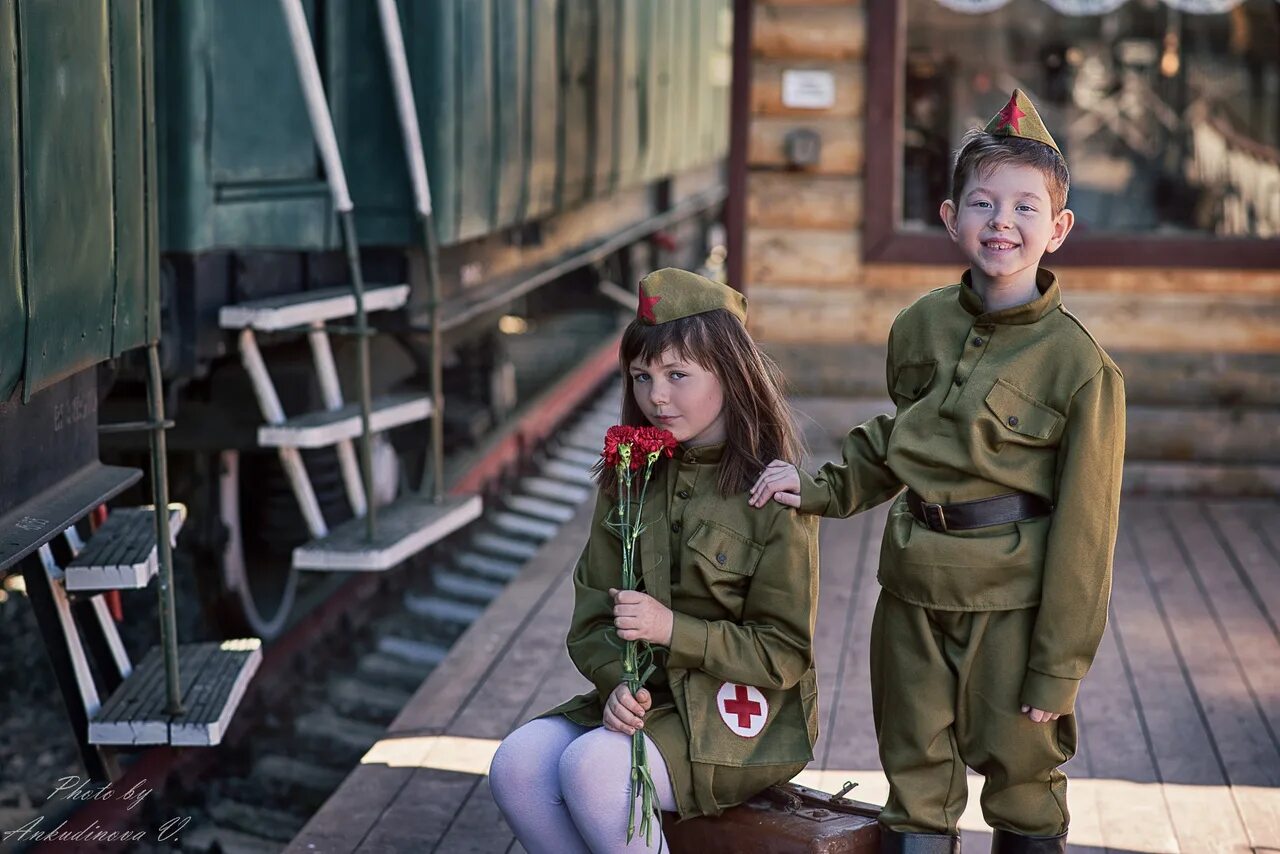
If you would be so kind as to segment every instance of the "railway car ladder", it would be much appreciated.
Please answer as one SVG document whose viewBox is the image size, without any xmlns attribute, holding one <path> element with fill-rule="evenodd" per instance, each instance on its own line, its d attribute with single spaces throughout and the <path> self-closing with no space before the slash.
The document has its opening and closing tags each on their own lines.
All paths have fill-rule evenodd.
<svg viewBox="0 0 1280 854">
<path fill-rule="evenodd" d="M 394 566 L 478 517 L 483 506 L 478 495 L 444 497 L 442 485 L 443 457 L 441 351 L 438 331 L 432 331 L 431 396 L 403 395 L 371 399 L 368 311 L 401 309 L 408 300 L 409 285 L 382 286 L 366 290 L 361 271 L 352 203 L 301 0 L 281 0 L 316 142 L 339 220 L 352 286 L 224 307 L 219 314 L 221 327 L 239 330 L 239 349 L 266 424 L 258 430 L 258 445 L 276 448 L 313 540 L 294 549 L 292 561 L 296 569 L 382 571 Z M 256 332 L 301 331 L 307 333 L 326 410 L 289 418 L 285 414 L 256 339 Z M 382 509 L 374 501 L 372 434 L 422 420 L 431 422 L 430 452 L 426 457 L 421 494 L 403 495 Z M 379 10 L 389 50 L 419 214 L 430 242 L 430 205 L 401 35 L 394 2 L 383 2 Z M 336 447 L 353 519 L 330 530 L 324 518 L 300 452 L 302 448 Z M 355 317 L 359 387 L 357 404 L 344 403 L 329 338 L 328 321 Z M 429 243 L 431 304 L 434 319 L 439 295 L 434 259 L 434 243 Z M 412 127 L 406 126 L 405 98 Z"/>
<path fill-rule="evenodd" d="M 172 546 L 186 515 L 185 506 L 169 503 L 164 430 L 172 423 L 165 420 L 157 341 L 147 344 L 149 420 L 142 422 L 100 426 L 99 431 L 144 430 L 151 432 L 153 506 L 115 509 L 85 544 L 73 523 L 119 491 L 83 492 L 100 478 L 73 477 L 23 510 L 26 520 L 46 522 L 46 533 L 29 544 L 39 558 L 23 565 L 24 580 L 72 723 L 85 767 L 92 778 L 114 780 L 119 774 L 114 755 L 100 748 L 144 745 L 211 746 L 219 744 L 262 658 L 259 638 L 178 644 L 173 593 Z M 101 593 L 146 587 L 157 577 L 162 642 L 135 667 L 131 662 Z M 86 471 L 110 473 L 124 485 L 138 481 L 141 471 L 95 464 Z M 51 546 L 60 532 L 68 559 L 61 565 Z M 109 696 L 104 702 L 99 693 L 99 681 Z"/>
</svg>

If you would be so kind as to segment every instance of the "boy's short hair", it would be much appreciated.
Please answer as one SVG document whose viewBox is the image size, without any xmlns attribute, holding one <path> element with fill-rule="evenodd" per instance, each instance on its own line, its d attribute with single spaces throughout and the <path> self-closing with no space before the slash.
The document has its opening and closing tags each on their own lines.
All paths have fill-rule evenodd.
<svg viewBox="0 0 1280 854">
<path fill-rule="evenodd" d="M 1054 217 L 1065 208 L 1070 184 L 1069 172 L 1065 160 L 1059 152 L 1036 140 L 1014 136 L 997 136 L 977 128 L 966 133 L 956 156 L 951 189 L 951 199 L 956 202 L 970 176 L 988 174 L 997 167 L 1012 164 L 1029 166 L 1041 172 L 1045 179 Z"/>
</svg>

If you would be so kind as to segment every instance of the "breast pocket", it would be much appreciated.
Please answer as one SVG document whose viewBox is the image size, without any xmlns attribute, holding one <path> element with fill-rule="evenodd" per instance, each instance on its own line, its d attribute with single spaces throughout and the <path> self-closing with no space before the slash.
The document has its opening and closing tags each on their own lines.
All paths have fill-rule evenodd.
<svg viewBox="0 0 1280 854">
<path fill-rule="evenodd" d="M 740 618 L 747 590 L 764 552 L 763 546 L 750 538 L 719 523 L 703 520 L 686 542 L 686 563 L 692 563 L 695 574 L 704 586 L 707 593 L 734 618 Z"/>
<path fill-rule="evenodd" d="M 909 401 L 917 400 L 924 395 L 932 383 L 936 369 L 936 360 L 920 360 L 904 363 L 898 367 L 895 376 L 893 390 L 894 397 Z"/>
<path fill-rule="evenodd" d="M 1053 408 L 1029 395 L 1003 379 L 998 379 L 985 399 L 986 409 L 995 422 L 993 436 L 997 444 L 1011 443 L 1036 447 L 1054 446 L 1059 442 L 1065 422 L 1065 416 Z"/>
</svg>

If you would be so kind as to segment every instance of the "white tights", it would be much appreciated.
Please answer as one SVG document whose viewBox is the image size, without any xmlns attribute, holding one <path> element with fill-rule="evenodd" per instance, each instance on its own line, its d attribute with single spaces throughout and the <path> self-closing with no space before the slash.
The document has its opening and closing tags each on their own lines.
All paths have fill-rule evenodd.
<svg viewBox="0 0 1280 854">
<path fill-rule="evenodd" d="M 490 786 L 496 802 L 521 844 L 531 854 L 654 852 L 666 848 L 659 825 L 653 828 L 651 845 L 639 834 L 640 800 L 633 802 L 637 831 L 629 846 L 626 842 L 627 812 L 630 801 L 630 737 L 604 729 L 579 726 L 560 715 L 531 721 L 507 736 L 496 752 L 490 770 Z M 666 767 L 654 742 L 646 736 L 646 751 L 661 810 L 674 811 L 677 807 Z"/>
</svg>

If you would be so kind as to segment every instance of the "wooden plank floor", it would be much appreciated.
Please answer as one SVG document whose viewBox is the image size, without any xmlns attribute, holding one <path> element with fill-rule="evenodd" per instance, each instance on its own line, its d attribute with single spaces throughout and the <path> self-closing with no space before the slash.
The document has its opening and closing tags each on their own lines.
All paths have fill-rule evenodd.
<svg viewBox="0 0 1280 854">
<path fill-rule="evenodd" d="M 1123 505 L 1110 627 L 1078 703 L 1083 748 L 1069 764 L 1073 852 L 1280 852 L 1280 520 L 1280 502 L 1160 500 L 1126 496 Z M 520 852 L 493 803 L 484 774 L 497 744 L 513 727 L 588 684 L 573 669 L 562 646 L 573 595 L 568 573 L 585 539 L 586 509 L 549 542 L 424 683 L 385 735 L 290 846 L 290 852 Z M 823 522 L 818 654 L 823 730 L 812 764 L 801 780 L 832 792 L 847 778 L 860 784 L 853 796 L 882 803 L 887 790 L 874 745 L 866 648 L 877 589 L 875 571 L 885 507 L 856 519 Z M 961 824 L 968 850 L 985 852 L 990 841 L 978 804 L 979 778 L 970 777 L 971 799 Z"/>
</svg>

